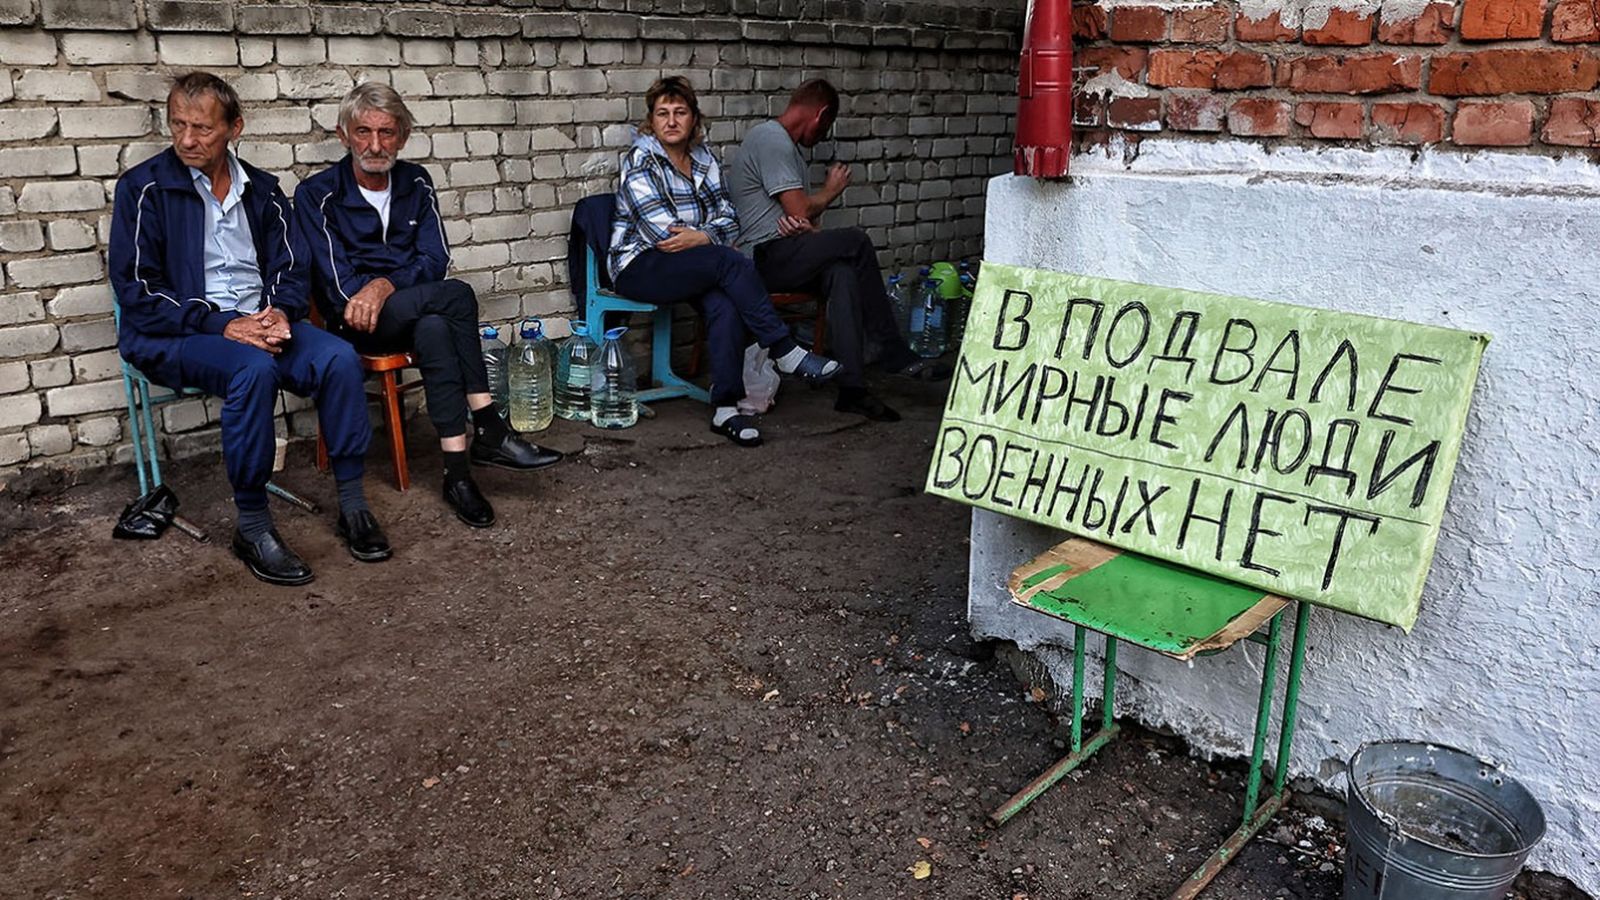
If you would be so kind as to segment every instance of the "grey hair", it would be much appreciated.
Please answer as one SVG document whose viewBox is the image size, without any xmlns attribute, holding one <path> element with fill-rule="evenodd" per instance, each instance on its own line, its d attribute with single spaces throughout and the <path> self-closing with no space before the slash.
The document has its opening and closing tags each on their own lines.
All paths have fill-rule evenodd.
<svg viewBox="0 0 1600 900">
<path fill-rule="evenodd" d="M 356 117 L 365 112 L 377 111 L 393 116 L 399 126 L 401 138 L 408 137 L 414 123 L 412 115 L 399 94 L 389 86 L 378 82 L 365 82 L 352 89 L 341 101 L 338 116 L 338 126 L 348 134 Z"/>
</svg>

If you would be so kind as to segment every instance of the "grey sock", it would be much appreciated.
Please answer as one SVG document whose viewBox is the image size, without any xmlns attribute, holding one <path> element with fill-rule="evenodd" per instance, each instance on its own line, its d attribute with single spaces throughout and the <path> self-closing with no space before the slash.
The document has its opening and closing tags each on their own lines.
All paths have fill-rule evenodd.
<svg viewBox="0 0 1600 900">
<path fill-rule="evenodd" d="M 341 513 L 347 517 L 357 512 L 370 510 L 365 496 L 362 477 L 337 481 L 337 488 L 338 502 Z"/>
<path fill-rule="evenodd" d="M 263 507 L 259 509 L 238 509 L 237 526 L 240 533 L 247 541 L 254 542 L 267 534 L 273 527 L 272 517 L 267 507 Z"/>
</svg>

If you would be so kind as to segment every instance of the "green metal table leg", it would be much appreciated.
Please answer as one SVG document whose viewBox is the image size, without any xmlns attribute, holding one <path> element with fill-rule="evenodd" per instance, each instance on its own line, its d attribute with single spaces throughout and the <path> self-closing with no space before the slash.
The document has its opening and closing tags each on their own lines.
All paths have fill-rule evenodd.
<svg viewBox="0 0 1600 900">
<path fill-rule="evenodd" d="M 1264 801 L 1251 817 L 1247 817 L 1244 823 L 1170 896 L 1170 900 L 1192 900 L 1200 894 L 1220 872 L 1265 825 L 1271 820 L 1284 804 L 1287 798 L 1287 792 L 1281 792 L 1271 796 Z"/>
<path fill-rule="evenodd" d="M 1274 793 L 1281 793 L 1285 786 L 1297 716 L 1298 696 L 1304 666 L 1310 605 L 1301 600 L 1298 604 L 1293 643 L 1285 697 L 1281 718 L 1280 733 L 1273 785 Z"/>
<path fill-rule="evenodd" d="M 1063 758 L 990 814 L 991 820 L 997 825 L 1001 825 L 1022 811 L 1036 799 L 1113 739 L 1120 729 L 1114 725 L 1090 736 L 1081 749 Z"/>
<path fill-rule="evenodd" d="M 1071 752 L 1053 765 L 990 814 L 991 820 L 998 826 L 1020 813 L 1035 800 L 1113 739 L 1120 730 L 1114 723 L 1115 667 L 1116 639 L 1107 637 L 1102 718 L 1102 726 L 1085 741 L 1082 736 L 1084 705 L 1083 696 L 1086 642 L 1086 628 L 1075 626 L 1072 737 Z"/>
<path fill-rule="evenodd" d="M 1256 810 L 1261 778 L 1261 772 L 1271 713 L 1276 677 L 1276 662 L 1282 616 L 1281 611 L 1271 618 L 1265 655 L 1252 752 L 1244 805 L 1243 823 L 1248 824 Z"/>
<path fill-rule="evenodd" d="M 1084 626 L 1075 626 L 1074 636 L 1072 701 L 1071 736 L 1071 751 L 1076 752 L 1082 749 L 1083 742 L 1082 738 L 1084 705 L 1083 695 L 1085 675 L 1086 630 Z"/>
<path fill-rule="evenodd" d="M 1280 633 L 1281 612 L 1271 620 L 1269 631 L 1254 749 L 1243 824 L 1171 896 L 1170 900 L 1194 900 L 1220 872 L 1286 804 L 1290 794 L 1285 788 L 1297 713 L 1301 677 L 1303 673 L 1310 605 L 1302 601 L 1298 603 L 1293 644 L 1270 795 L 1255 807 L 1276 670 L 1276 657 Z"/>
<path fill-rule="evenodd" d="M 1117 639 L 1108 635 L 1105 637 L 1104 672 L 1104 679 L 1102 699 L 1102 730 L 1110 729 L 1114 723 L 1114 703 L 1116 676 L 1116 661 Z"/>
</svg>

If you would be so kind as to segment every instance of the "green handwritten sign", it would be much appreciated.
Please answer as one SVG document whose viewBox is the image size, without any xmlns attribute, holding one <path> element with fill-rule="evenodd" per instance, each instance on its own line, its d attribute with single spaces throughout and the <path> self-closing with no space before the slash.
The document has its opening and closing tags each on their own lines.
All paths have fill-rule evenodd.
<svg viewBox="0 0 1600 900">
<path fill-rule="evenodd" d="M 926 484 L 929 492 L 1262 588 L 1409 629 L 1416 617 L 1487 336 L 1367 316 L 985 263 Z"/>
</svg>

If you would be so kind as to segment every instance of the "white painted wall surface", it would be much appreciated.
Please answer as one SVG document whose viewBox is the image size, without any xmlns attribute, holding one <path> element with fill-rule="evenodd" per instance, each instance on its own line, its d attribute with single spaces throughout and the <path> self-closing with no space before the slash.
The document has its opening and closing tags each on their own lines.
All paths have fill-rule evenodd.
<svg viewBox="0 0 1600 900">
<path fill-rule="evenodd" d="M 1308 663 L 1292 770 L 1343 792 L 1342 763 L 1365 740 L 1399 737 L 1442 741 L 1497 759 L 1541 799 L 1550 831 L 1530 862 L 1600 894 L 1600 199 L 1600 170 L 1585 161 L 1502 155 L 1431 155 L 1283 149 L 1268 154 L 1251 145 L 1145 142 L 1135 162 L 1080 156 L 1070 186 L 1002 176 L 989 184 L 985 259 L 1175 287 L 1284 301 L 1486 332 L 1492 334 L 1421 614 L 1413 634 L 1318 608 L 1311 617 Z M 1248 644 L 1189 666 L 1135 650 L 1118 656 L 1129 686 L 1119 693 L 1120 713 L 1180 731 L 1206 754 L 1247 755 L 1264 648 Z M 1071 628 L 1008 603 L 1003 582 L 1011 569 L 1063 537 L 1050 530 L 978 510 L 973 517 L 970 619 L 979 636 L 1006 638 L 1037 652 L 1069 686 Z"/>
</svg>

